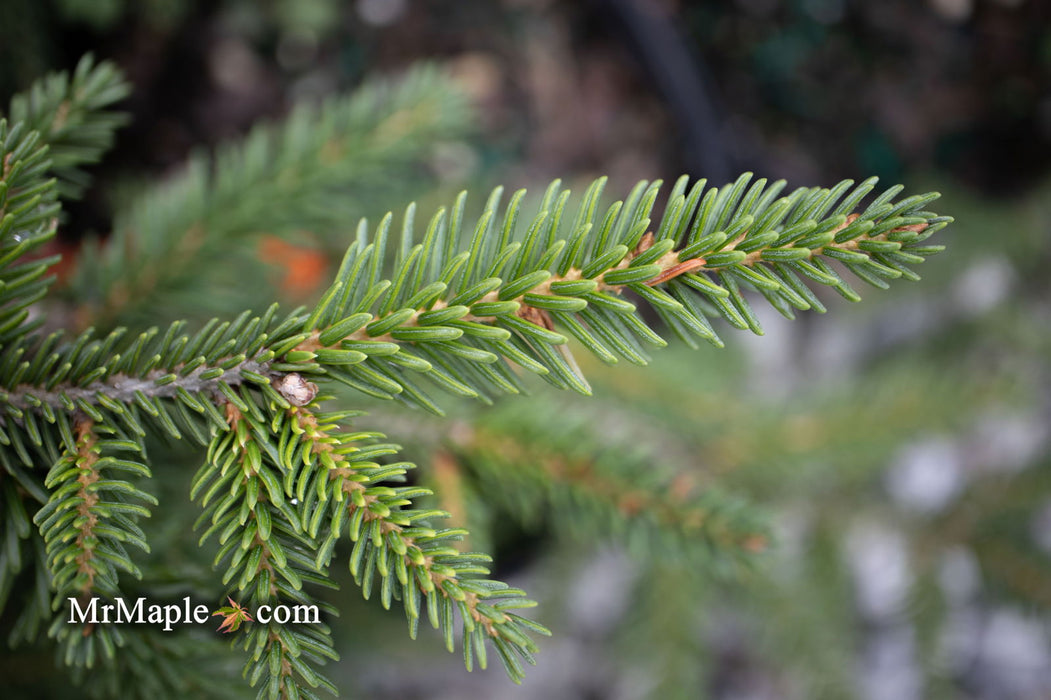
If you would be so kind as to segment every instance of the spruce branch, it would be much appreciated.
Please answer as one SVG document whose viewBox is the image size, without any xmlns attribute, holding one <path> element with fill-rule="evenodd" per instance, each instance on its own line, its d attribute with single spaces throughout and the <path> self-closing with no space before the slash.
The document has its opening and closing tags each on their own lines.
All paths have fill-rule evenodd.
<svg viewBox="0 0 1051 700">
<path fill-rule="evenodd" d="M 71 75 L 63 72 L 51 74 L 33 85 L 30 90 L 12 98 L 7 116 L 12 123 L 22 123 L 26 129 L 37 132 L 42 143 L 49 146 L 50 170 L 58 179 L 57 193 L 64 199 L 79 198 L 90 181 L 90 176 L 82 166 L 97 162 L 113 143 L 115 130 L 127 123 L 127 116 L 105 109 L 129 95 L 130 86 L 112 63 L 104 62 L 98 63 L 88 54 L 80 60 Z"/>
<path fill-rule="evenodd" d="M 71 675 L 74 682 L 79 684 L 87 697 L 106 699 L 117 697 L 147 700 L 192 698 L 212 698 L 223 700 L 244 696 L 244 682 L 236 675 L 236 667 L 230 663 L 230 653 L 222 642 L 213 635 L 190 632 L 173 634 L 137 626 L 121 626 L 123 644 L 110 662 L 89 667 L 73 666 Z"/>
<path fill-rule="evenodd" d="M 16 577 L 33 557 L 32 544 L 33 526 L 31 512 L 32 506 L 27 506 L 24 492 L 6 470 L 0 470 L 0 493 L 4 504 L 0 526 L 4 535 L 3 541 L 0 545 L 0 610 L 4 609 L 14 587 Z M 50 610 L 49 600 L 44 606 L 44 610 Z"/>
<path fill-rule="evenodd" d="M 405 509 L 414 499 L 433 495 L 424 487 L 390 487 L 382 482 L 401 480 L 411 464 L 405 462 L 381 465 L 370 460 L 396 452 L 397 446 L 371 443 L 367 440 L 384 436 L 338 432 L 337 415 L 311 414 L 292 407 L 293 432 L 303 431 L 300 438 L 327 468 L 335 514 L 325 520 L 332 523 L 318 560 L 322 562 L 342 535 L 344 521 L 354 546 L 350 559 L 350 569 L 368 599 L 376 574 L 380 575 L 380 600 L 389 609 L 393 597 L 402 599 L 409 622 L 411 636 L 415 637 L 421 611 L 421 598 L 425 599 L 431 626 L 443 628 L 447 648 L 453 652 L 453 610 L 459 610 L 463 627 L 464 656 L 469 670 L 476 656 L 482 669 L 486 666 L 485 642 L 493 643 L 510 677 L 517 682 L 523 677 L 519 657 L 532 664 L 537 647 L 526 633 L 550 634 L 545 628 L 510 611 L 536 605 L 522 591 L 480 576 L 488 574 L 489 555 L 461 551 L 453 544 L 468 534 L 461 528 L 435 529 L 426 524 L 432 519 L 448 517 L 448 513 L 431 509 Z M 308 494 L 312 484 L 301 490 Z"/>
<path fill-rule="evenodd" d="M 48 179 L 47 145 L 42 144 L 38 133 L 27 130 L 21 123 L 9 128 L 6 120 L 0 118 L 0 349 L 32 327 L 27 322 L 30 306 L 45 296 L 51 280 L 43 275 L 56 258 L 26 261 L 25 256 L 38 248 L 55 235 L 59 209 L 55 179 Z"/>
<path fill-rule="evenodd" d="M 788 307 L 825 309 L 797 274 L 857 297 L 823 258 L 839 260 L 865 278 L 913 276 L 907 266 L 937 249 L 918 245 L 949 220 L 922 211 L 932 194 L 891 202 L 900 188 L 891 188 L 860 213 L 852 211 L 875 183 L 806 190 L 776 200 L 783 183 L 750 182 L 746 175 L 728 187 L 706 192 L 680 179 L 660 225 L 652 232 L 648 214 L 658 187 L 641 183 L 627 200 L 597 217 L 598 180 L 588 191 L 567 239 L 559 227 L 568 197 L 554 182 L 524 235 L 514 233 L 522 194 L 514 197 L 495 236 L 497 190 L 463 252 L 457 253 L 465 197 L 460 196 L 449 219 L 439 210 L 417 244 L 408 209 L 392 276 L 384 279 L 382 261 L 392 217 L 385 217 L 371 243 L 362 224 L 332 287 L 312 310 L 297 310 L 280 321 L 273 306 L 264 316 L 209 323 L 191 338 L 176 323 L 162 336 L 152 328 L 129 343 L 118 330 L 97 341 L 88 332 L 62 347 L 58 336 L 15 343 L 0 356 L 0 372 L 9 378 L 4 433 L 26 467 L 33 464 L 15 426 L 25 426 L 36 448 L 69 440 L 68 417 L 55 411 L 79 411 L 97 422 L 118 421 L 141 440 L 144 421 L 180 437 L 176 421 L 210 452 L 194 486 L 220 544 L 215 566 L 258 606 L 286 596 L 301 600 L 304 579 L 326 585 L 329 559 L 345 528 L 353 544 L 350 569 L 368 597 L 378 573 L 382 604 L 401 597 L 414 635 L 424 597 L 430 617 L 452 648 L 452 613 L 458 609 L 464 626 L 465 662 L 485 664 L 487 640 L 493 643 L 513 680 L 521 677 L 519 658 L 531 661 L 535 646 L 525 632 L 544 629 L 504 609 L 532 605 L 521 592 L 484 578 L 486 557 L 449 544 L 466 533 L 420 524 L 443 513 L 401 509 L 429 491 L 380 483 L 403 477 L 407 465 L 372 462 L 396 448 L 367 442 L 373 435 L 341 431 L 336 415 L 318 413 L 315 381 L 334 380 L 375 395 L 440 411 L 415 380 L 419 376 L 455 393 L 483 398 L 522 386 L 512 363 L 570 389 L 590 390 L 564 345 L 563 329 L 604 360 L 645 362 L 640 343 L 665 344 L 624 296 L 629 290 L 652 306 L 679 335 L 721 344 L 707 317 L 720 315 L 735 326 L 760 331 L 742 287 L 753 287 L 790 317 Z M 724 500 L 704 493 L 698 502 L 680 505 L 644 490 L 642 480 L 596 480 L 588 466 L 544 457 L 543 478 L 597 504 L 612 523 L 650 520 L 688 540 L 705 538 L 713 550 L 747 553 L 763 540 Z M 329 683 L 298 656 L 285 630 L 260 626 L 251 631 L 250 677 L 277 693 Z M 311 638 L 317 663 L 333 657 L 326 627 L 318 627 Z"/>
<path fill-rule="evenodd" d="M 30 255 L 55 235 L 60 209 L 58 197 L 77 197 L 89 179 L 80 166 L 95 161 L 112 142 L 114 130 L 123 122 L 123 117 L 103 110 L 127 93 L 128 88 L 112 65 L 107 63 L 97 64 L 88 56 L 78 64 L 72 78 L 63 73 L 52 75 L 34 85 L 31 90 L 12 99 L 8 121 L 0 118 L 0 348 L 27 332 L 41 321 L 27 323 L 30 307 L 45 296 L 52 280 L 44 274 L 59 257 L 31 259 Z"/>
<path fill-rule="evenodd" d="M 487 419 L 449 446 L 478 482 L 477 486 L 529 527 L 554 520 L 559 530 L 602 538 L 616 534 L 649 560 L 689 562 L 694 568 L 733 570 L 753 563 L 755 554 L 766 550 L 770 535 L 764 520 L 740 499 L 732 497 L 712 485 L 702 487 L 690 473 L 667 470 L 658 455 L 642 450 L 629 451 L 622 445 L 600 444 L 595 435 L 563 416 L 518 409 Z"/>
<path fill-rule="evenodd" d="M 331 286 L 317 304 L 279 316 L 277 306 L 184 333 L 184 322 L 134 333 L 31 334 L 30 306 L 47 293 L 46 260 L 24 261 L 56 228 L 59 192 L 74 193 L 84 182 L 79 166 L 97 156 L 118 120 L 97 113 L 125 90 L 111 69 L 82 64 L 70 82 L 55 77 L 19 105 L 24 122 L 0 125 L 0 484 L 6 506 L 0 568 L 0 603 L 6 603 L 19 572 L 33 568 L 45 594 L 33 594 L 16 631 L 29 640 L 46 623 L 69 667 L 120 666 L 115 650 L 133 638 L 111 624 L 77 628 L 52 613 L 64 596 L 121 595 L 120 573 L 140 574 L 125 545 L 150 551 L 137 519 L 148 516 L 146 438 L 152 434 L 193 441 L 206 450 L 189 495 L 201 506 L 202 544 L 214 539 L 224 587 L 252 607 L 286 602 L 316 604 L 312 587 L 334 587 L 328 570 L 342 542 L 350 548 L 348 567 L 367 598 L 377 589 L 384 608 L 400 599 L 413 637 L 424 613 L 453 651 L 458 614 L 465 664 L 485 666 L 492 647 L 514 681 L 548 630 L 515 612 L 535 605 L 523 592 L 488 577 L 489 556 L 457 547 L 467 531 L 434 525 L 449 514 L 418 504 L 431 490 L 406 483 L 411 465 L 380 434 L 346 427 L 358 411 L 322 409 L 334 384 L 441 413 L 429 387 L 484 401 L 524 390 L 523 371 L 586 395 L 591 390 L 568 346 L 572 338 L 602 361 L 646 364 L 667 326 L 688 343 L 722 345 L 712 320 L 762 333 L 752 306 L 758 295 L 789 319 L 799 310 L 825 311 L 820 285 L 858 301 L 840 269 L 881 288 L 891 279 L 917 279 L 912 267 L 941 249 L 926 240 L 952 220 L 924 210 L 936 193 L 896 199 L 902 188 L 894 186 L 863 205 L 877 181 L 793 190 L 746 174 L 722 188 L 679 178 L 658 221 L 652 212 L 661 183 L 640 182 L 623 201 L 600 207 L 605 179 L 592 182 L 574 208 L 558 180 L 547 188 L 535 213 L 525 213 L 523 190 L 501 207 L 502 188 L 491 193 L 477 222 L 466 223 L 466 192 L 417 231 L 415 204 L 407 207 L 398 233 L 389 213 L 372 232 L 363 220 Z M 420 74 L 392 91 L 368 89 L 352 98 L 295 113 L 283 127 L 263 127 L 213 161 L 196 157 L 182 177 L 149 195 L 119 220 L 108 244 L 82 265 L 75 289 L 87 295 L 102 326 L 154 307 L 161 296 L 194 280 L 237 238 L 304 227 L 333 231 L 348 214 L 347 187 L 366 197 L 389 164 L 414 160 L 432 139 L 459 129 L 454 97 L 433 74 Z M 459 456 L 469 464 L 471 449 L 506 468 L 498 474 L 476 465 L 482 480 L 506 489 L 508 479 L 518 480 L 522 500 L 548 505 L 572 522 L 583 504 L 601 514 L 602 528 L 655 529 L 674 552 L 698 548 L 747 560 L 766 540 L 749 514 L 718 493 L 660 481 L 637 459 L 608 474 L 564 444 L 557 455 L 515 434 L 480 433 Z M 245 676 L 266 697 L 297 697 L 335 688 L 316 668 L 336 658 L 328 625 L 317 619 L 303 625 L 245 624 L 234 637 L 246 653 Z M 573 440 L 547 425 L 535 435 Z M 641 315 L 645 304 L 663 321 L 660 327 Z M 48 163 L 48 140 L 63 159 Z"/>
<path fill-rule="evenodd" d="M 798 310 L 827 308 L 804 280 L 831 287 L 852 302 L 860 298 L 829 261 L 839 263 L 876 287 L 887 287 L 886 279 L 918 279 L 910 267 L 942 249 L 923 242 L 952 220 L 922 210 L 937 194 L 916 195 L 894 203 L 901 186 L 889 188 L 860 212 L 853 211 L 877 183 L 874 177 L 853 187 L 847 180 L 830 189 L 802 188 L 777 199 L 784 182 L 768 184 L 747 174 L 728 186 L 706 190 L 703 180 L 686 192 L 686 178 L 677 181 L 660 224 L 653 230 L 649 217 L 660 183 L 639 183 L 624 204 L 617 201 L 600 218 L 596 204 L 605 180 L 597 180 L 586 192 L 572 224 L 565 228 L 567 195 L 556 181 L 549 187 L 533 219 L 517 227 L 523 191 L 515 194 L 498 224 L 499 188 L 491 195 L 466 249 L 459 252 L 465 195 L 459 196 L 451 211 L 438 210 L 418 243 L 414 231 L 415 207 L 406 210 L 395 266 L 389 278 L 383 275 L 382 259 L 393 219 L 385 217 L 370 240 L 363 222 L 333 284 L 305 324 L 300 342 L 285 356 L 288 368 L 326 376 L 376 397 L 393 398 L 440 413 L 440 409 L 414 378 L 420 375 L 452 393 L 488 400 L 494 393 L 521 391 L 521 383 L 506 361 L 543 376 L 550 384 L 587 394 L 590 390 L 565 344 L 571 336 L 606 363 L 649 361 L 643 345 L 662 346 L 667 342 L 642 319 L 629 295 L 647 303 L 668 326 L 693 347 L 699 339 L 723 346 L 710 320 L 718 316 L 737 328 L 763 333 L 744 290 L 754 290 L 789 319 Z"/>
<path fill-rule="evenodd" d="M 520 657 L 531 662 L 536 647 L 525 632 L 547 633 L 544 628 L 510 611 L 535 605 L 519 590 L 483 577 L 488 556 L 460 552 L 448 544 L 466 534 L 458 529 L 434 530 L 427 520 L 446 515 L 440 511 L 402 508 L 430 492 L 416 487 L 391 487 L 381 482 L 400 479 L 409 463 L 378 464 L 375 459 L 395 452 L 395 446 L 371 443 L 377 433 L 344 432 L 338 425 L 349 413 L 318 413 L 315 406 L 280 406 L 271 401 L 268 414 L 259 416 L 227 402 L 224 410 L 231 429 L 211 443 L 208 460 L 195 477 L 192 494 L 206 508 L 197 525 L 209 525 L 201 541 L 217 533 L 220 548 L 214 564 L 225 571 L 224 583 L 233 583 L 256 606 L 290 598 L 306 602 L 301 592 L 303 581 L 332 586 L 326 572 L 335 547 L 346 531 L 354 545 L 350 558 L 351 571 L 368 599 L 377 574 L 381 580 L 380 599 L 386 609 L 394 598 L 402 599 L 414 638 L 425 599 L 431 624 L 443 628 L 448 649 L 453 650 L 453 613 L 459 609 L 464 628 L 465 660 L 470 669 L 475 659 L 486 667 L 485 642 L 492 642 L 512 679 L 521 680 Z M 334 687 L 297 657 L 304 640 L 289 640 L 291 632 L 277 625 L 245 631 L 245 648 L 254 652 L 246 670 L 253 685 L 259 681 L 280 696 L 302 685 Z M 326 627 L 318 625 L 309 631 L 313 663 L 336 658 Z M 278 439 L 276 449 L 263 438 L 276 432 Z"/>
<path fill-rule="evenodd" d="M 46 546 L 51 588 L 55 595 L 52 607 L 57 610 L 72 596 L 85 603 L 96 594 L 112 597 L 119 595 L 118 572 L 122 570 L 141 579 L 141 571 L 131 560 L 124 545 L 132 545 L 148 553 L 150 549 L 136 520 L 151 514 L 138 500 L 156 506 L 157 500 L 131 482 L 113 478 L 114 472 L 125 472 L 135 476 L 150 477 L 149 468 L 135 460 L 113 456 L 115 452 L 139 452 L 141 447 L 134 441 L 124 439 L 119 430 L 81 418 L 76 421 L 75 447 L 64 454 L 53 466 L 44 484 L 50 491 L 50 498 L 34 517 Z M 87 623 L 82 630 L 66 623 L 65 614 L 59 614 L 48 632 L 62 643 L 66 665 L 91 666 L 96 663 L 96 653 L 103 652 L 112 660 L 115 647 L 124 644 L 119 630 Z M 103 439 L 101 433 L 115 434 L 115 438 Z M 88 636 L 93 643 L 81 643 Z"/>
<path fill-rule="evenodd" d="M 343 232 L 346 221 L 378 201 L 390 203 L 390 181 L 396 172 L 399 183 L 427 157 L 435 144 L 461 137 L 469 121 L 465 98 L 455 84 L 432 67 L 421 67 L 396 81 L 378 80 L 362 85 L 351 96 L 329 100 L 318 106 L 298 106 L 281 124 L 256 126 L 240 143 L 219 148 L 213 158 L 201 152 L 190 159 L 182 174 L 142 194 L 127 211 L 119 213 L 109 238 L 101 245 L 86 248 L 71 288 L 76 302 L 85 304 L 83 316 L 100 326 L 113 326 L 118 319 L 137 321 L 176 294 L 194 289 L 208 270 L 230 273 L 234 241 L 264 233 L 282 236 L 306 231 L 334 245 L 334 236 Z M 249 274 L 263 275 L 257 263 Z"/>
<path fill-rule="evenodd" d="M 313 558 L 318 542 L 307 532 L 285 476 L 292 473 L 292 465 L 275 460 L 269 423 L 260 420 L 259 411 L 242 411 L 236 403 L 227 400 L 222 406 L 229 430 L 216 435 L 209 447 L 208 458 L 195 477 L 190 498 L 199 499 L 204 510 L 196 525 L 210 524 L 200 542 L 216 534 L 220 547 L 213 565 L 224 571 L 223 584 L 230 584 L 247 597 L 251 610 L 289 600 L 308 605 L 312 600 L 302 589 L 305 581 L 335 589 L 324 568 L 316 565 Z M 302 694 L 303 686 L 323 687 L 338 695 L 334 684 L 309 666 L 339 659 L 332 647 L 329 628 L 318 619 L 297 626 L 296 631 L 274 622 L 247 627 L 242 634 L 244 648 L 251 653 L 244 671 L 253 687 L 260 681 L 271 697 L 294 697 Z"/>
</svg>

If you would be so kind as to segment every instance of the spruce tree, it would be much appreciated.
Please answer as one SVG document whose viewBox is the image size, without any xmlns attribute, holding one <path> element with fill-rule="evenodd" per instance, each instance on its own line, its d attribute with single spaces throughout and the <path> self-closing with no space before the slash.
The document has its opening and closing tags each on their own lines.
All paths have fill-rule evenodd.
<svg viewBox="0 0 1051 700">
<path fill-rule="evenodd" d="M 385 179 L 418 156 L 421 147 L 461 127 L 468 115 L 454 88 L 439 72 L 423 68 L 396 82 L 378 82 L 318 107 L 302 107 L 281 124 L 258 127 L 238 144 L 192 159 L 180 176 L 131 198 L 105 239 L 86 246 L 66 288 L 50 292 L 56 258 L 38 255 L 64 222 L 62 204 L 80 195 L 123 118 L 111 109 L 129 90 L 114 66 L 86 58 L 71 75 L 52 75 L 13 100 L 0 127 L 0 488 L 3 492 L 0 603 L 12 643 L 55 649 L 55 664 L 96 695 L 153 697 L 229 693 L 228 641 L 208 628 L 69 623 L 71 601 L 169 600 L 173 592 L 209 590 L 243 664 L 244 682 L 264 697 L 314 697 L 320 689 L 336 693 L 323 668 L 337 658 L 328 624 L 340 612 L 320 590 L 335 587 L 333 567 L 346 566 L 365 595 L 402 609 L 412 638 L 423 619 L 439 631 L 451 652 L 459 645 L 468 670 L 496 659 L 516 682 L 548 633 L 527 593 L 490 577 L 490 557 L 462 546 L 468 533 L 412 474 L 412 465 L 359 408 L 388 400 L 440 416 L 452 395 L 488 404 L 528 389 L 530 375 L 582 395 L 592 392 L 574 354 L 644 366 L 671 334 L 690 346 L 721 345 L 723 327 L 763 333 L 753 306 L 766 303 L 791 320 L 801 310 L 826 311 L 817 288 L 829 287 L 852 302 L 861 299 L 844 272 L 876 287 L 919 278 L 912 268 L 942 248 L 927 241 L 952 220 L 926 210 L 938 194 L 902 195 L 900 185 L 876 192 L 876 179 L 794 189 L 746 174 L 720 187 L 682 177 L 671 186 L 658 215 L 661 182 L 640 182 L 620 200 L 607 204 L 604 178 L 574 196 L 555 180 L 532 207 L 523 192 L 489 192 L 475 217 L 466 192 L 431 213 L 410 205 L 397 214 L 348 226 L 364 202 L 385 197 Z M 451 441 L 472 468 L 482 499 L 530 517 L 541 502 L 560 515 L 583 513 L 597 534 L 611 531 L 714 572 L 748 568 L 772 537 L 760 513 L 709 484 L 701 488 L 675 481 L 630 454 L 611 465 L 574 458 L 584 447 L 564 425 L 512 417 L 523 450 L 506 450 L 497 419 L 481 415 L 469 437 Z M 263 230 L 285 235 L 307 228 L 331 244 L 354 228 L 334 280 L 315 303 L 295 309 L 266 306 L 252 277 L 230 280 L 237 250 Z M 245 311 L 192 326 L 168 310 L 210 305 L 208 285 L 219 279 Z M 323 619 L 296 624 L 260 623 L 243 615 L 278 604 L 321 606 Z M 190 499 L 197 511 L 195 532 L 166 532 L 155 524 Z M 172 492 L 172 469 L 190 444 L 200 465 L 184 492 Z M 189 565 L 198 546 L 212 559 L 211 575 Z M 58 295 L 76 298 L 80 313 L 64 319 Z"/>
</svg>

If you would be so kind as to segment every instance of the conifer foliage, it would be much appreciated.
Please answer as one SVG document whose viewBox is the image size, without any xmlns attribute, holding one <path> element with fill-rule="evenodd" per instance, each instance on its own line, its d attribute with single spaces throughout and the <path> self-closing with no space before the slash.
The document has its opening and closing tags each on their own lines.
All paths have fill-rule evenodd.
<svg viewBox="0 0 1051 700">
<path fill-rule="evenodd" d="M 432 492 L 405 479 L 412 466 L 382 434 L 353 427 L 363 413 L 346 404 L 342 388 L 441 414 L 443 393 L 489 401 L 521 392 L 528 372 L 562 389 L 591 392 L 572 355 L 578 348 L 606 362 L 645 364 L 668 330 L 688 343 L 721 345 L 721 326 L 763 332 L 752 306 L 760 300 L 791 319 L 799 310 L 825 311 L 817 287 L 829 287 L 853 302 L 860 298 L 842 272 L 881 288 L 897 278 L 918 279 L 912 267 L 941 249 L 926 240 L 952 220 L 925 210 L 937 194 L 900 197 L 900 186 L 873 194 L 876 179 L 796 190 L 746 174 L 722 187 L 678 179 L 659 218 L 653 212 L 661 184 L 641 182 L 621 201 L 605 205 L 603 178 L 576 197 L 553 181 L 534 210 L 524 205 L 525 192 L 492 191 L 478 219 L 468 221 L 466 193 L 424 218 L 413 205 L 372 225 L 361 220 L 331 285 L 314 306 L 213 320 L 190 332 L 181 320 L 159 328 L 45 332 L 50 259 L 33 256 L 61 224 L 61 199 L 78 196 L 87 182 L 85 167 L 105 150 L 123 119 L 109 110 L 129 89 L 112 66 L 85 59 L 71 76 L 55 75 L 14 101 L 0 127 L 0 488 L 4 502 L 0 548 L 0 604 L 20 609 L 12 642 L 54 639 L 60 665 L 114 670 L 143 651 L 134 626 L 68 624 L 66 599 L 114 598 L 141 572 L 135 562 L 155 556 L 140 523 L 167 507 L 151 492 L 151 473 L 166 466 L 147 454 L 148 439 L 158 435 L 199 445 L 202 461 L 188 495 L 199 508 L 200 546 L 215 548 L 214 567 L 231 600 L 249 611 L 267 604 L 315 603 L 317 587 L 333 587 L 332 566 L 347 566 L 366 596 L 403 608 L 413 638 L 422 618 L 441 632 L 451 652 L 459 641 L 468 670 L 496 655 L 512 679 L 519 680 L 547 629 L 520 612 L 535 605 L 525 592 L 488 577 L 490 557 L 457 546 L 467 533 L 427 503 Z M 74 288 L 89 296 L 103 327 L 117 305 L 147 304 L 152 289 L 187 274 L 194 261 L 279 212 L 294 227 L 298 204 L 313 226 L 340 224 L 316 200 L 368 182 L 377 170 L 340 167 L 348 121 L 371 122 L 376 139 L 351 151 L 373 148 L 374 164 L 404 156 L 392 114 L 424 110 L 441 77 L 431 71 L 390 89 L 368 88 L 346 101 L 296 113 L 286 125 L 258 131 L 211 163 L 199 157 L 180 181 L 144 196 L 83 268 Z M 635 497 L 625 477 L 580 472 L 577 479 L 615 518 L 637 516 L 641 527 L 673 531 L 674 542 L 703 541 L 714 556 L 745 561 L 764 545 L 765 532 L 749 513 L 709 493 L 692 502 Z M 313 697 L 318 688 L 337 691 L 321 669 L 337 656 L 324 620 L 288 626 L 245 621 L 231 636 L 246 655 L 245 678 L 264 697 Z M 504 487 L 499 472 L 487 475 L 492 489 L 544 488 L 543 468 L 531 473 L 528 455 L 511 466 Z M 262 211 L 238 210 L 238 187 L 269 187 Z M 263 175 L 276 159 L 284 176 Z"/>
</svg>

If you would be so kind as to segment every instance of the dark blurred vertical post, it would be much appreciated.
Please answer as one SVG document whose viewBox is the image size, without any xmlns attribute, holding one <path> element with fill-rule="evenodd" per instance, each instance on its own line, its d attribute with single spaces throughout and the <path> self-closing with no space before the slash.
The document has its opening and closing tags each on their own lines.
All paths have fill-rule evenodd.
<svg viewBox="0 0 1051 700">
<path fill-rule="evenodd" d="M 690 48 L 682 32 L 676 27 L 672 13 L 653 0 L 589 0 L 600 15 L 611 19 L 631 44 L 633 51 L 668 104 L 679 126 L 683 142 L 681 152 L 682 164 L 690 175 L 708 178 L 716 183 L 729 182 L 739 169 L 734 160 L 735 149 L 730 147 L 711 83 L 698 56 Z"/>
</svg>

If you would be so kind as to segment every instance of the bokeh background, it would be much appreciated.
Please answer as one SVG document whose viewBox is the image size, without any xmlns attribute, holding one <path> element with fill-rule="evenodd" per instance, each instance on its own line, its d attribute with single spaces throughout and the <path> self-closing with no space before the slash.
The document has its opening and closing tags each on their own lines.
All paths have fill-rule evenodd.
<svg viewBox="0 0 1051 700">
<path fill-rule="evenodd" d="M 857 307 L 829 299 L 830 313 L 787 322 L 758 304 L 765 337 L 726 332 L 724 350 L 668 348 L 645 370 L 581 361 L 597 396 L 586 400 L 545 389 L 491 408 L 452 407 L 453 424 L 379 405 L 375 424 L 404 442 L 434 486 L 450 492 L 449 462 L 470 478 L 472 460 L 497 459 L 466 448 L 456 433 L 487 425 L 529 447 L 519 459 L 599 460 L 627 445 L 648 461 L 747 498 L 769 514 L 776 542 L 745 581 L 650 558 L 621 533 L 583 535 L 544 516 L 518 519 L 478 482 L 450 510 L 472 505 L 477 544 L 497 553 L 497 572 L 540 599 L 539 618 L 555 631 L 521 688 L 512 688 L 498 669 L 468 675 L 433 634 L 409 643 L 400 616 L 359 601 L 349 580 L 334 601 L 344 612 L 336 630 L 344 660 L 330 674 L 353 698 L 709 698 L 723 700 L 797 698 L 1042 700 L 1051 696 L 1051 284 L 1051 4 L 1043 0 L 748 0 L 697 2 L 682 0 L 214 0 L 3 0 L 0 4 L 0 104 L 46 71 L 71 68 L 85 51 L 117 62 L 135 86 L 123 108 L 133 116 L 84 199 L 73 204 L 59 244 L 74 267 L 83 237 L 104 234 L 138 182 L 175 176 L 190 154 L 238 138 L 254 124 L 427 60 L 450 72 L 474 108 L 471 127 L 434 143 L 407 172 L 385 176 L 382 196 L 362 202 L 360 215 L 372 217 L 415 199 L 425 208 L 465 188 L 526 187 L 537 194 L 555 176 L 576 187 L 599 175 L 611 176 L 607 191 L 622 197 L 636 180 L 692 175 L 720 184 L 746 170 L 796 187 L 867 177 L 944 193 L 935 208 L 957 219 L 940 240 L 949 249 L 923 267 L 923 282 L 869 291 Z M 306 234 L 299 240 L 265 239 L 254 249 L 274 289 L 288 302 L 308 300 L 325 285 L 334 252 Z M 8 655 L 0 666 L 27 685 L 41 668 Z M 173 301 L 164 314 L 194 316 L 193 304 Z"/>
</svg>

